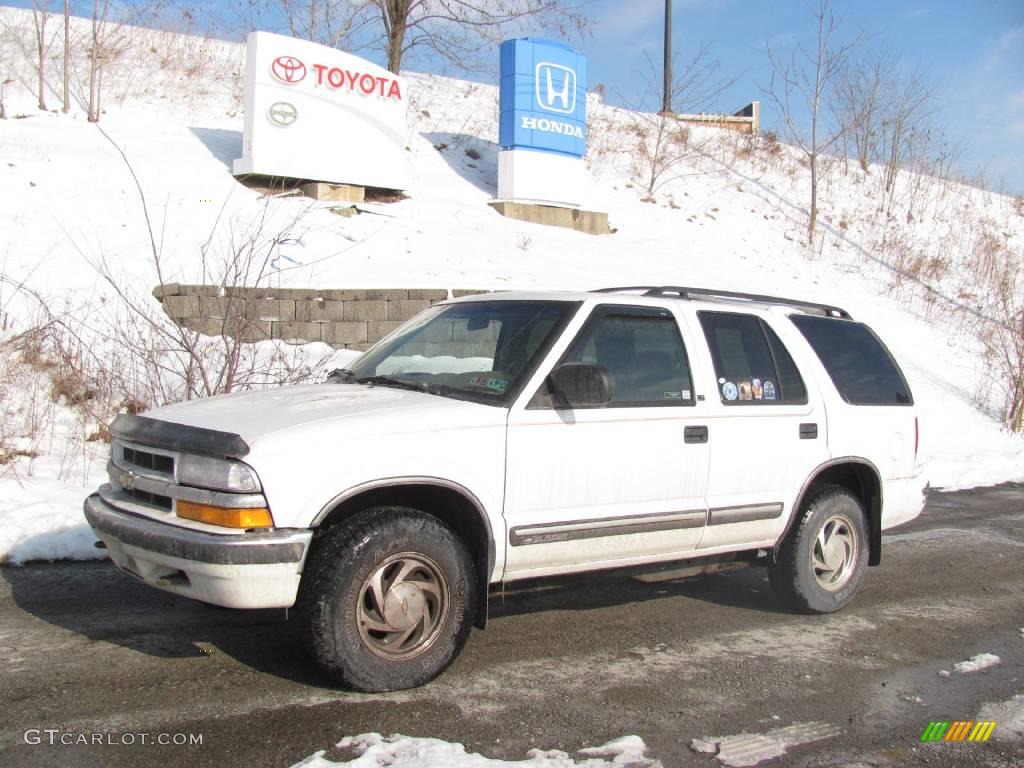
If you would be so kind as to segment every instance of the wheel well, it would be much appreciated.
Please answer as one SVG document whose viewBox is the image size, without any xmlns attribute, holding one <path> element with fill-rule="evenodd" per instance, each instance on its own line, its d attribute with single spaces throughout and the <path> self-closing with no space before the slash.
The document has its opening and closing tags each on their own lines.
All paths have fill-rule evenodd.
<svg viewBox="0 0 1024 768">
<path fill-rule="evenodd" d="M 806 483 L 799 496 L 795 510 L 799 513 L 802 509 L 804 499 L 817 488 L 823 485 L 839 486 L 847 490 L 861 502 L 867 516 L 869 548 L 869 565 L 879 565 L 881 558 L 881 511 L 882 505 L 881 486 L 878 474 L 874 467 L 861 461 L 841 460 L 822 468 Z M 780 543 L 785 539 L 799 515 L 793 514 L 784 536 L 780 538 Z"/>
<path fill-rule="evenodd" d="M 388 485 L 366 490 L 340 500 L 320 521 L 318 526 L 320 530 L 341 523 L 353 515 L 368 508 L 383 506 L 401 506 L 416 509 L 436 517 L 446 524 L 465 544 L 472 558 L 480 597 L 478 614 L 473 623 L 482 628 L 486 625 L 488 586 L 495 559 L 495 545 L 483 510 L 476 501 L 451 487 L 424 483 L 411 483 L 398 485 Z"/>
</svg>

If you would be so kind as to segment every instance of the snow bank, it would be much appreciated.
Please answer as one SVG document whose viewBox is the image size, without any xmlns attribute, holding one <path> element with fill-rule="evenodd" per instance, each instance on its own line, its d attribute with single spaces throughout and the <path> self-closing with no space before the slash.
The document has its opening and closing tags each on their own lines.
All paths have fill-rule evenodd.
<svg viewBox="0 0 1024 768">
<path fill-rule="evenodd" d="M 957 673 L 966 674 L 980 671 L 989 667 L 995 666 L 1001 663 L 1000 657 L 987 653 L 982 653 L 971 657 L 969 660 L 954 664 L 954 669 Z"/>
<path fill-rule="evenodd" d="M 645 757 L 646 747 L 642 739 L 636 736 L 627 736 L 597 747 L 580 750 L 581 757 L 576 760 L 561 750 L 530 750 L 528 759 L 518 761 L 509 761 L 490 759 L 476 753 L 468 753 L 463 745 L 430 738 L 417 738 L 395 735 L 384 737 L 375 732 L 342 739 L 337 745 L 337 749 L 351 751 L 357 755 L 350 760 L 337 763 L 326 759 L 322 750 L 296 764 L 291 768 L 336 768 L 341 765 L 350 768 L 451 768 L 661 768 L 661 762 Z"/>
<path fill-rule="evenodd" d="M 731 768 L 746 768 L 767 760 L 785 755 L 789 749 L 801 745 L 815 742 L 834 737 L 841 733 L 840 729 L 828 723 L 820 722 L 796 723 L 783 728 L 774 729 L 762 734 L 743 734 L 721 737 L 703 737 L 691 740 L 690 747 L 694 751 L 714 755 L 718 761 Z"/>
<path fill-rule="evenodd" d="M 96 537 L 83 518 L 82 503 L 87 494 L 81 486 L 61 482 L 31 479 L 22 486 L 12 480 L 0 480 L 0 561 L 16 565 L 30 561 L 66 559 L 81 560 L 106 558 L 105 552 L 94 547 Z"/>
</svg>

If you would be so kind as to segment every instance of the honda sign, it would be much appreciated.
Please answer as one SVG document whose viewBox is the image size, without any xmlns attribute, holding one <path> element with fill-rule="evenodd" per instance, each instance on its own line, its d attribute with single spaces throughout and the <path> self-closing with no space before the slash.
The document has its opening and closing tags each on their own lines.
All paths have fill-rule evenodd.
<svg viewBox="0 0 1024 768">
<path fill-rule="evenodd" d="M 585 150 L 586 106 L 586 62 L 584 57 L 564 44 L 530 38 L 507 40 L 501 46 L 500 122 L 499 143 L 503 149 L 522 148 L 582 157 Z"/>
<path fill-rule="evenodd" d="M 500 48 L 501 64 L 498 198 L 561 205 L 578 205 L 585 185 L 585 177 L 582 160 L 586 145 L 586 60 L 582 55 L 561 43 L 531 38 L 504 41 Z"/>
</svg>

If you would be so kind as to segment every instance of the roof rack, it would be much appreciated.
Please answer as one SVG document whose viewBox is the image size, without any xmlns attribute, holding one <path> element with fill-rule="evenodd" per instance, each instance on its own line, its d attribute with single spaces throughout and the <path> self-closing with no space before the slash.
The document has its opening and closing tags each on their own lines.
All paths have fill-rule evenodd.
<svg viewBox="0 0 1024 768">
<path fill-rule="evenodd" d="M 797 308 L 815 310 L 827 316 L 845 319 L 853 319 L 846 310 L 835 306 L 774 296 L 715 289 L 671 286 L 625 286 L 596 289 L 595 293 L 616 293 L 636 291 L 643 291 L 643 296 L 656 297 L 672 296 L 687 300 L 706 297 L 734 299 L 790 306 Z"/>
</svg>

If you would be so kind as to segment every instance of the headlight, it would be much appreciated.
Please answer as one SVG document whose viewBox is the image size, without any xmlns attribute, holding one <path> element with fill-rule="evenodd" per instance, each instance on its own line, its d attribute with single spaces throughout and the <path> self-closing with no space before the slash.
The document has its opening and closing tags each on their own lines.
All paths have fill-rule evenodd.
<svg viewBox="0 0 1024 768">
<path fill-rule="evenodd" d="M 242 462 L 186 454 L 181 457 L 177 469 L 178 481 L 183 484 L 208 489 L 243 493 L 261 491 L 261 486 L 254 472 Z"/>
</svg>

